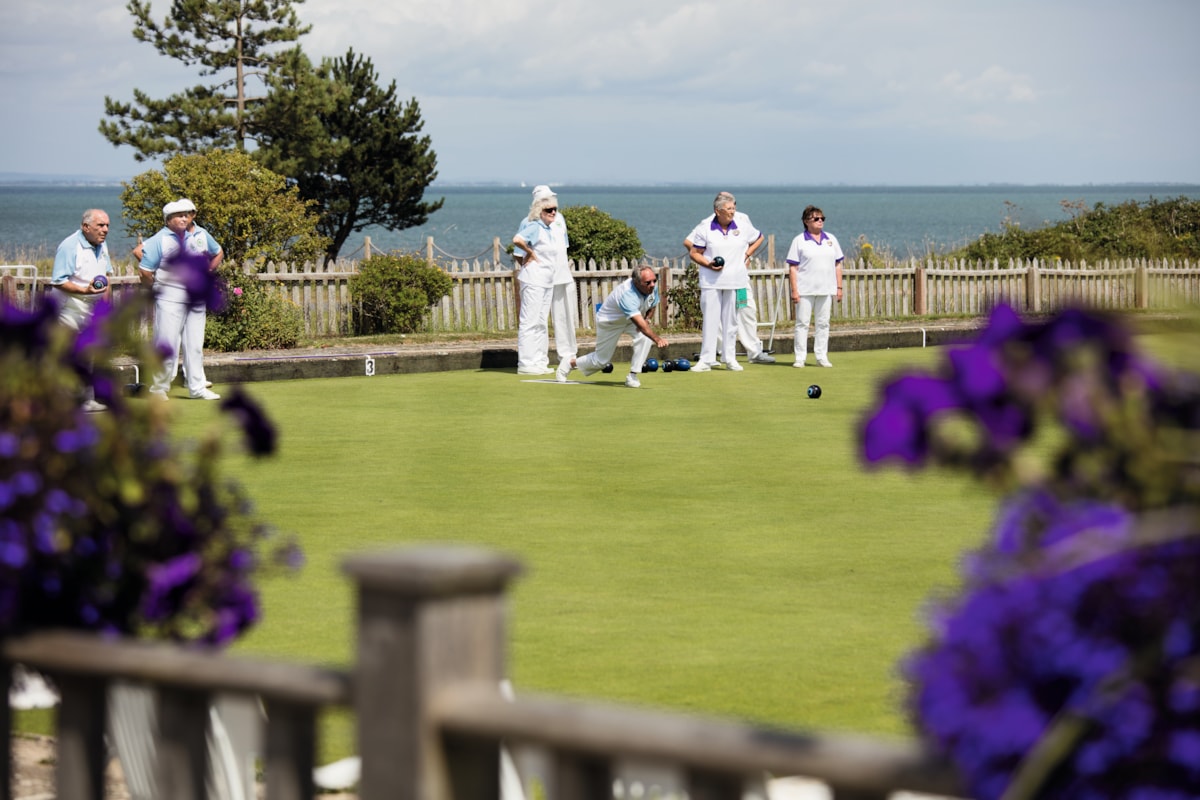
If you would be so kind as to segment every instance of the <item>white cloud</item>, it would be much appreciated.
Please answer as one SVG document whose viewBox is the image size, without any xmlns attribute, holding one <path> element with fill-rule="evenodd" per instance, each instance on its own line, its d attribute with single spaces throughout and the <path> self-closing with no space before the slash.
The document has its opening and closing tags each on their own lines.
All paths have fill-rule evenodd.
<svg viewBox="0 0 1200 800">
<path fill-rule="evenodd" d="M 306 0 L 295 9 L 312 31 L 301 43 L 312 57 L 341 56 L 350 48 L 372 59 L 384 83 L 395 80 L 401 96 L 419 99 L 444 179 L 521 179 L 541 169 L 564 180 L 656 181 L 717 179 L 768 182 L 787 176 L 813 181 L 910 182 L 960 180 L 1200 180 L 1200 159 L 1191 140 L 1200 121 L 1200 72 L 1190 41 L 1200 26 L 1200 4 L 1163 0 L 1132 4 L 1106 0 L 1011 0 L 1002 6 L 939 0 L 844 0 L 745 0 L 738 4 L 708 0 L 557 0 L 551 4 L 522 0 Z M 0 171 L 139 172 L 127 148 L 115 150 L 96 133 L 105 95 L 130 100 L 135 86 L 159 98 L 202 79 L 195 73 L 133 40 L 125 0 L 59 0 L 53 3 L 7 3 L 0 8 L 0 99 L 29 123 L 0 129 Z M 1114 60 L 1113 53 L 1137 51 L 1153 57 Z M 158 16 L 167 13 L 168 0 L 152 0 Z"/>
<path fill-rule="evenodd" d="M 942 78 L 941 86 L 957 97 L 976 103 L 1007 102 L 1032 102 L 1037 99 L 1037 94 L 1030 85 L 1029 77 L 1025 75 L 1015 74 L 997 65 L 991 65 L 973 78 L 966 78 L 958 71 L 951 72 Z"/>
</svg>

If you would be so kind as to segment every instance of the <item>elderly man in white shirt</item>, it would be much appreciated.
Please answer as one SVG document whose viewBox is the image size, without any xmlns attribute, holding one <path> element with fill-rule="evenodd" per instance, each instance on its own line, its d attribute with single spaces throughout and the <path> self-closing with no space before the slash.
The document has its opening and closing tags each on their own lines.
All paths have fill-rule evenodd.
<svg viewBox="0 0 1200 800">
<path fill-rule="evenodd" d="M 83 213 L 80 229 L 62 241 L 57 249 L 50 282 L 59 292 L 59 321 L 78 333 L 90 319 L 98 302 L 111 302 L 111 285 L 107 278 L 113 273 L 106 241 L 110 225 L 109 215 L 101 209 L 89 209 Z M 82 408 L 89 412 L 103 411 L 107 407 L 95 399 L 94 386 L 85 387 Z"/>
</svg>

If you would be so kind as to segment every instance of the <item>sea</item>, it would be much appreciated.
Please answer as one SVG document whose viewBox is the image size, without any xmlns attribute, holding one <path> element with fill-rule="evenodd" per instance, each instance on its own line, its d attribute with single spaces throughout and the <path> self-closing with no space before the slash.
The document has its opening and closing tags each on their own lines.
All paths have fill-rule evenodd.
<svg viewBox="0 0 1200 800">
<path fill-rule="evenodd" d="M 969 243 L 985 233 L 1001 231 L 1006 220 L 1033 230 L 1070 218 L 1070 208 L 1182 197 L 1200 200 L 1200 185 L 1182 184 L 1089 185 L 871 186 L 555 186 L 561 206 L 593 206 L 633 226 L 648 257 L 680 257 L 684 240 L 699 221 L 711 212 L 713 198 L 719 188 L 735 193 L 739 211 L 748 214 L 757 228 L 775 237 L 777 257 L 782 259 L 792 238 L 802 230 L 801 212 L 809 203 L 820 207 L 827 215 L 826 230 L 836 235 L 846 251 L 868 240 L 877 252 L 907 258 L 947 252 Z M 432 237 L 439 257 L 465 260 L 490 259 L 494 237 L 507 246 L 530 205 L 531 187 L 434 185 L 426 193 L 426 201 L 444 199 L 444 205 L 421 227 L 398 231 L 372 227 L 352 235 L 339 255 L 350 259 L 362 257 L 365 235 L 370 237 L 373 249 L 424 252 L 428 237 Z M 127 254 L 134 244 L 120 217 L 122 185 L 68 185 L 40 184 L 0 184 L 0 260 L 15 264 L 51 255 L 59 242 L 78 227 L 83 210 L 94 207 L 106 209 L 114 220 L 109 242 L 113 256 Z"/>
</svg>

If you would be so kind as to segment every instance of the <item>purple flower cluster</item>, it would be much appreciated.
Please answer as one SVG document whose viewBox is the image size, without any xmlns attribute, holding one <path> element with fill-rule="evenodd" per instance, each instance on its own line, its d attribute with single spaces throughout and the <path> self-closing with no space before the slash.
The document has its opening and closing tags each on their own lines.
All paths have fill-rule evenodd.
<svg viewBox="0 0 1200 800">
<path fill-rule="evenodd" d="M 0 305 L 0 636 L 51 626 L 219 643 L 227 642 L 252 625 L 260 615 L 253 579 L 267 567 L 298 564 L 298 549 L 256 518 L 244 490 L 220 475 L 220 435 L 214 430 L 199 447 L 173 439 L 167 407 L 127 397 L 111 361 L 113 353 L 132 353 L 147 371 L 158 367 L 154 347 L 134 336 L 146 311 L 143 301 L 101 308 L 78 336 L 57 322 L 55 302 L 48 297 L 30 312 Z M 245 431 L 253 454 L 272 453 L 277 435 L 260 407 L 239 390 L 223 404 Z M 107 413 L 89 414 L 80 411 L 78 398 L 88 375 Z"/>
<path fill-rule="evenodd" d="M 177 246 L 172 256 L 167 259 L 174 271 L 182 275 L 182 280 L 190 301 L 195 304 L 204 305 L 210 311 L 219 314 L 226 306 L 226 293 L 217 272 L 209 268 L 210 258 L 206 253 L 197 253 L 189 252 L 186 246 L 184 233 L 177 235 Z"/>
<path fill-rule="evenodd" d="M 934 374 L 901 376 L 884 387 L 881 405 L 862 427 L 867 460 L 967 468 L 1007 489 L 989 542 L 966 560 L 960 594 L 933 609 L 931 641 L 905 661 L 904 672 L 911 686 L 909 706 L 917 728 L 960 768 L 973 796 L 981 798 L 1200 798 L 1200 457 L 1200 384 L 1193 375 L 1169 371 L 1136 354 L 1130 334 L 1113 319 L 1081 310 L 1066 310 L 1043 322 L 1026 323 L 1002 306 L 975 343 L 951 350 Z"/>
<path fill-rule="evenodd" d="M 1173 430 L 1200 430 L 1200 386 L 1195 375 L 1167 371 L 1138 353 L 1128 330 L 1115 319 L 1082 309 L 1068 309 L 1041 323 L 1024 323 L 1010 306 L 995 308 L 987 327 L 973 343 L 952 349 L 935 373 L 902 375 L 885 385 L 881 405 L 865 422 L 861 436 L 867 462 L 899 461 L 911 467 L 942 466 L 965 468 L 1005 489 L 1032 482 L 1046 485 L 1059 496 L 1114 499 L 1132 510 L 1200 500 L 1200 471 L 1191 455 L 1192 441 L 1171 435 Z M 1035 445 L 1054 450 L 1046 470 L 1035 475 L 1020 472 L 1030 461 L 1019 457 Z"/>
</svg>

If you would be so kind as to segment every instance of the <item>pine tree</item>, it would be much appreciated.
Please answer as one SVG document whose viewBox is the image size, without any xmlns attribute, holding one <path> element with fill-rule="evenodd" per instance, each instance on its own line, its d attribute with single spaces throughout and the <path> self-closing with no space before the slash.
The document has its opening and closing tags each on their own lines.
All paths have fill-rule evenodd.
<svg viewBox="0 0 1200 800">
<path fill-rule="evenodd" d="M 436 177 L 436 156 L 429 137 L 420 135 L 424 123 L 415 97 L 405 103 L 397 98 L 395 81 L 383 89 L 371 60 L 355 54 L 351 48 L 343 58 L 325 59 L 315 70 L 298 50 L 291 53 L 287 64 L 273 76 L 272 91 L 262 117 L 270 123 L 256 157 L 268 167 L 295 180 L 303 197 L 314 202 L 320 216 L 319 231 L 331 241 L 325 258 L 334 260 L 351 233 L 376 225 L 395 230 L 422 225 L 444 201 L 423 202 L 424 191 Z"/>
<path fill-rule="evenodd" d="M 281 53 L 274 48 L 296 41 L 310 29 L 300 25 L 293 7 L 304 0 L 173 0 L 170 14 L 160 25 L 150 18 L 150 0 L 131 0 L 126 7 L 135 19 L 134 39 L 152 44 L 160 53 L 189 65 L 200 65 L 200 75 L 218 77 L 216 84 L 195 86 L 163 99 L 154 99 L 135 87 L 133 103 L 124 103 L 105 97 L 105 119 L 98 129 L 115 146 L 130 145 L 138 162 L 166 154 L 193 153 L 214 148 L 246 148 L 246 143 L 259 135 L 261 125 L 257 114 L 263 98 L 250 95 L 251 79 L 263 82 Z"/>
</svg>

